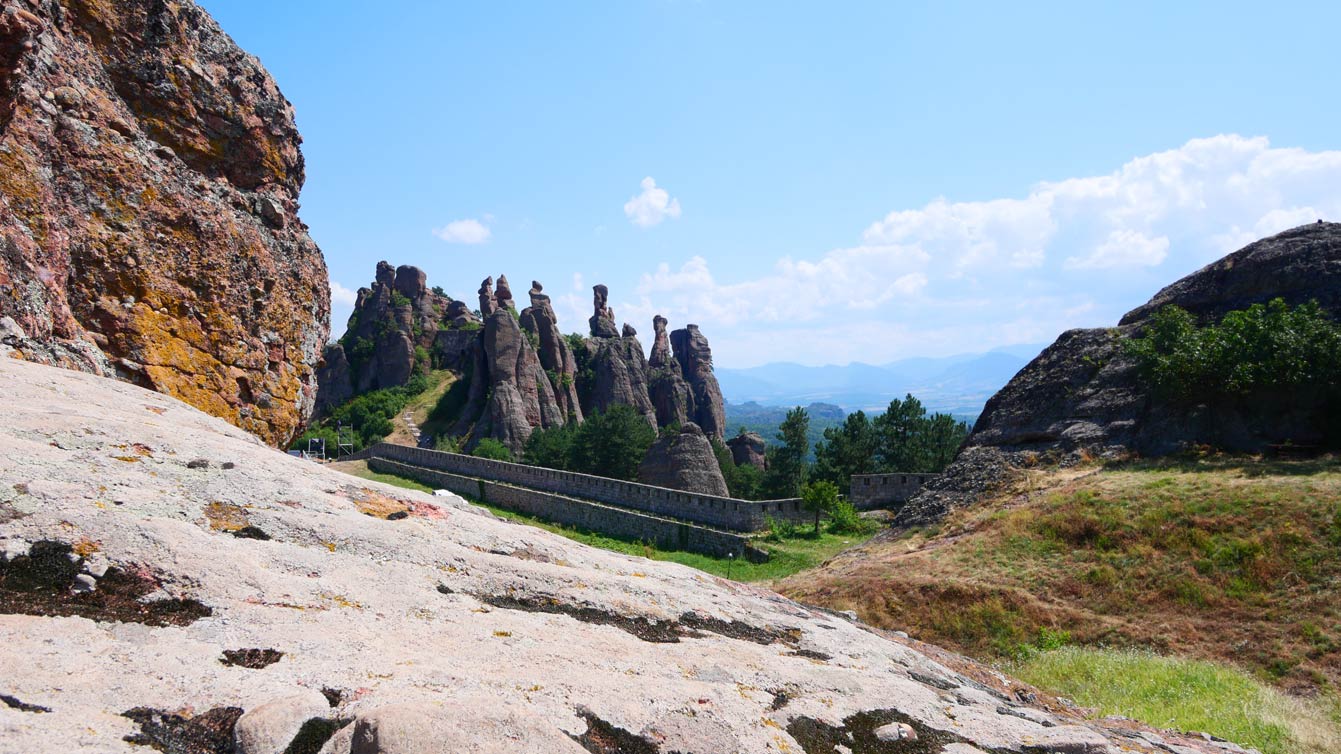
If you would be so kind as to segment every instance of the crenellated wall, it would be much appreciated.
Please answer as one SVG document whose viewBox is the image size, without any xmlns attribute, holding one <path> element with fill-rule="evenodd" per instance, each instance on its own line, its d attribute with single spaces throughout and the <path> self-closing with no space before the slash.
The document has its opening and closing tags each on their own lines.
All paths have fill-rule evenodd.
<svg viewBox="0 0 1341 754">
<path fill-rule="evenodd" d="M 693 493 L 583 474 L 384 443 L 379 443 L 360 453 L 359 457 L 384 459 L 423 468 L 599 502 L 660 516 L 698 523 L 738 532 L 757 532 L 766 529 L 768 518 L 801 522 L 812 520 L 813 515 L 804 510 L 800 499 L 749 501 Z"/>
<path fill-rule="evenodd" d="M 919 491 L 924 484 L 941 475 L 936 473 L 892 473 L 887 474 L 853 475 L 851 479 L 851 489 L 849 498 L 855 508 L 862 511 L 879 508 L 900 507 Z"/>
<path fill-rule="evenodd" d="M 369 468 L 375 471 L 403 476 L 486 503 L 560 524 L 577 527 L 624 539 L 645 541 L 663 550 L 677 550 L 700 553 L 716 557 L 737 556 L 755 561 L 767 559 L 767 554 L 751 546 L 749 536 L 665 518 L 604 504 L 431 469 L 372 456 L 368 460 Z"/>
</svg>

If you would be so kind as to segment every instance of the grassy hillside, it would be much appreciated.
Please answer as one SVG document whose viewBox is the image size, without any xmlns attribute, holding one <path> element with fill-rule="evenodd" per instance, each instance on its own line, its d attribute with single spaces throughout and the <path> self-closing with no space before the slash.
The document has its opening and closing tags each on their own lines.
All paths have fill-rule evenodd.
<svg viewBox="0 0 1341 754">
<path fill-rule="evenodd" d="M 837 609 L 854 609 L 865 621 L 978 657 L 1016 663 L 1019 674 L 1059 693 L 1083 695 L 1058 679 L 1081 680 L 1097 661 L 1115 667 L 1114 650 L 1131 649 L 1240 667 L 1255 678 L 1298 697 L 1324 696 L 1321 727 L 1337 731 L 1336 691 L 1341 683 L 1341 459 L 1280 461 L 1212 456 L 1026 473 L 1019 482 L 969 510 L 956 513 L 936 529 L 877 539 L 776 585 L 787 596 Z M 1107 653 L 1073 656 L 1069 670 L 1047 672 L 1030 666 L 1060 647 L 1103 647 Z M 1090 685 L 1090 689 L 1117 687 L 1115 677 Z M 1109 698 L 1081 702 L 1111 708 Z"/>
<path fill-rule="evenodd" d="M 425 435 L 436 435 L 446 431 L 447 427 L 439 426 L 430 420 L 430 414 L 440 399 L 458 378 L 456 373 L 446 370 L 436 370 L 428 373 L 429 386 L 425 391 L 412 397 L 393 422 L 394 430 L 384 441 L 391 443 L 412 446 L 417 443 L 403 419 L 406 413 L 411 415 L 417 425 Z"/>
</svg>

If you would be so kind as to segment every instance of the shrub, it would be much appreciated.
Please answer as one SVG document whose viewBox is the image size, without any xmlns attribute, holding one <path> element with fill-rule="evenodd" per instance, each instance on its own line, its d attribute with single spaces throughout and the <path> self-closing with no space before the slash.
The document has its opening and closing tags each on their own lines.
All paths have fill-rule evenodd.
<svg viewBox="0 0 1341 754">
<path fill-rule="evenodd" d="M 828 511 L 830 519 L 828 523 L 828 531 L 835 534 L 857 535 L 871 533 L 876 527 L 875 523 L 861 517 L 850 501 L 841 498 L 834 501 L 832 506 Z"/>
<path fill-rule="evenodd" d="M 514 460 L 511 450 L 494 438 L 485 438 L 479 442 L 475 448 L 471 453 L 472 456 L 494 460 L 505 461 L 510 462 Z"/>
<path fill-rule="evenodd" d="M 822 514 L 831 512 L 839 505 L 838 487 L 828 480 L 819 480 L 805 485 L 801 488 L 801 496 L 804 509 L 814 513 L 814 534 L 818 535 L 820 531 L 820 519 Z"/>
</svg>

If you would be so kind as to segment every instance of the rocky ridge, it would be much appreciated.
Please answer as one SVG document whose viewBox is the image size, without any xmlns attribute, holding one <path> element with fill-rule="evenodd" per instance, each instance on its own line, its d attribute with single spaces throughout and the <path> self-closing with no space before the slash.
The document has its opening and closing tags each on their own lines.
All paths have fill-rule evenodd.
<svg viewBox="0 0 1341 754">
<path fill-rule="evenodd" d="M 712 577 L 687 567 L 595 550 L 542 531 L 503 521 L 452 496 L 434 497 L 360 480 L 268 449 L 253 437 L 168 397 L 116 381 L 0 358 L 0 402 L 8 411 L 0 439 L 0 672 L 6 704 L 0 705 L 0 752 L 143 751 L 146 744 L 163 750 L 388 754 L 412 751 L 547 752 L 925 751 L 952 754 L 1064 751 L 1202 754 L 1242 751 L 1230 744 L 1147 729 L 1127 721 L 1094 721 L 995 671 L 926 645 L 879 632 L 765 590 Z"/>
<path fill-rule="evenodd" d="M 371 287 L 360 288 L 346 331 L 337 343 L 329 344 L 324 351 L 319 377 L 318 413 L 323 413 L 338 406 L 357 394 L 403 385 L 416 373 L 427 371 L 432 364 L 428 354 L 434 347 L 439 329 L 453 318 L 452 300 L 427 289 L 425 273 L 417 267 L 406 265 L 394 267 L 384 260 L 377 264 L 375 279 Z"/>
<path fill-rule="evenodd" d="M 305 170 L 292 107 L 257 60 L 239 49 L 194 2 L 59 0 L 1 0 L 0 5 L 0 317 L 7 317 L 3 348 L 26 359 L 121 378 L 179 398 L 281 446 L 289 441 L 310 417 L 316 396 L 315 369 L 329 330 L 329 287 L 324 260 L 297 214 Z"/>
<path fill-rule="evenodd" d="M 1183 307 L 1205 324 L 1217 321 L 1226 313 L 1280 297 L 1293 306 L 1316 300 L 1334 319 L 1341 318 L 1341 224 L 1317 222 L 1262 239 L 1166 287 L 1145 304 L 1126 314 L 1115 328 L 1071 330 L 1063 334 L 989 400 L 959 456 L 940 478 L 928 484 L 896 517 L 896 526 L 913 526 L 937 521 L 953 508 L 973 502 L 987 490 L 1017 475 L 1021 468 L 1048 461 L 1066 463 L 1082 457 L 1160 456 L 1201 442 L 1236 451 L 1259 452 L 1271 444 L 1289 441 L 1304 445 L 1316 442 L 1316 407 L 1297 396 L 1286 395 L 1251 406 L 1174 405 L 1158 399 L 1140 377 L 1134 361 L 1124 352 L 1123 341 L 1141 333 L 1150 316 L 1167 304 Z"/>
<path fill-rule="evenodd" d="M 706 436 L 720 442 L 725 421 L 722 396 L 713 372 L 710 346 L 694 324 L 669 334 L 665 317 L 654 318 L 655 340 L 650 362 L 632 325 L 616 326 L 605 285 L 594 286 L 590 338 L 572 341 L 562 333 L 552 302 L 539 281 L 533 281 L 528 294 L 530 305 L 519 312 L 507 276 L 485 278 L 478 291 L 479 309 L 474 313 L 462 302 L 428 291 L 424 273 L 417 268 L 380 263 L 373 287 L 361 289 L 346 335 L 327 348 L 320 374 L 319 410 L 327 411 L 366 391 L 405 384 L 416 371 L 450 368 L 464 374 L 468 391 L 464 407 L 447 434 L 463 439 L 463 447 L 469 451 L 485 438 L 497 439 L 519 457 L 532 431 L 583 421 L 586 416 L 619 405 L 631 406 L 654 427 L 707 424 Z M 433 443 L 436 438 L 424 436 L 423 443 Z"/>
</svg>

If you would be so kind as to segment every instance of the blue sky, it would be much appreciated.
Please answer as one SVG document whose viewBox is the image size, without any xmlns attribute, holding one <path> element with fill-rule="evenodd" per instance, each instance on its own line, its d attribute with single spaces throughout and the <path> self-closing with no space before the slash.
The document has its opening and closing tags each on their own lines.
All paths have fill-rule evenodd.
<svg viewBox="0 0 1341 754">
<path fill-rule="evenodd" d="M 1108 325 L 1164 285 L 1250 240 L 1319 217 L 1341 219 L 1341 166 L 1335 74 L 1341 67 L 1341 3 L 1176 3 L 787 3 L 657 0 L 586 3 L 497 3 L 199 0 L 241 45 L 262 60 L 296 108 L 309 172 L 301 212 L 326 256 L 335 292 L 334 336 L 342 333 L 352 291 L 370 282 L 378 259 L 420 266 L 451 295 L 472 301 L 481 278 L 506 273 L 519 297 L 533 278 L 545 283 L 567 331 L 585 331 L 593 282 L 610 285 L 612 307 L 650 341 L 652 314 L 702 325 L 720 366 L 741 367 L 767 362 L 873 363 L 1049 340 L 1068 327 Z"/>
</svg>

